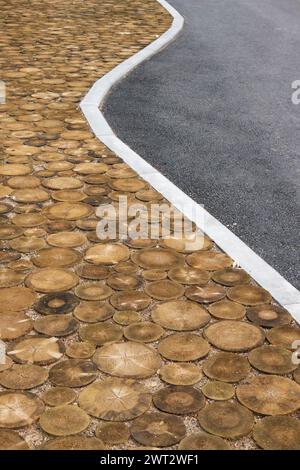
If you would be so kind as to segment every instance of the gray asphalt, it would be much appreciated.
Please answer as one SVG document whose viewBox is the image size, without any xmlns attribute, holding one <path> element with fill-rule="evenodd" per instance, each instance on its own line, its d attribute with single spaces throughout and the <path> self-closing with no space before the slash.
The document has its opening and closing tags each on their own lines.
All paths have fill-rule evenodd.
<svg viewBox="0 0 300 470">
<path fill-rule="evenodd" d="M 296 287 L 300 288 L 299 272 L 300 258 L 299 239 L 300 217 L 300 105 L 294 105 L 291 100 L 293 80 L 300 80 L 300 0 L 195 0 L 169 0 L 171 4 L 185 17 L 185 27 L 175 42 L 135 70 L 114 88 L 104 106 L 106 118 L 118 136 L 150 163 L 227 226 Z"/>
</svg>

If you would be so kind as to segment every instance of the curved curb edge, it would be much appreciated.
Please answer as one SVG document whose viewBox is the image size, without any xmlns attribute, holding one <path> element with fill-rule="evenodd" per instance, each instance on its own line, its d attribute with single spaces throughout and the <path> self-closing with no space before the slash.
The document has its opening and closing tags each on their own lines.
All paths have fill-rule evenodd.
<svg viewBox="0 0 300 470">
<path fill-rule="evenodd" d="M 80 103 L 80 107 L 96 137 L 112 151 L 120 157 L 144 179 L 158 191 L 187 217 L 194 222 L 202 230 L 225 252 L 253 277 L 256 282 L 271 293 L 274 299 L 291 313 L 295 320 L 300 323 L 300 292 L 226 227 L 176 186 L 117 137 L 112 130 L 100 109 L 106 96 L 113 86 L 143 61 L 154 55 L 174 40 L 183 27 L 184 19 L 175 9 L 164 0 L 157 0 L 173 17 L 172 26 L 155 41 L 120 64 L 97 81 L 95 83 Z"/>
</svg>

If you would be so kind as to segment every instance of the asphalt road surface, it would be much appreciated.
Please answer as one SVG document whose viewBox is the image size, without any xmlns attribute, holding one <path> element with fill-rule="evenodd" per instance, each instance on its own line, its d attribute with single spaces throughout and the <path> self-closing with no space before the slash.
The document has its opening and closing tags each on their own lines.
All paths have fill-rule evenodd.
<svg viewBox="0 0 300 470">
<path fill-rule="evenodd" d="M 300 0 L 169 0 L 171 4 L 185 17 L 184 29 L 174 43 L 140 66 L 114 88 L 104 107 L 106 118 L 119 137 L 162 173 L 199 203 L 244 241 L 295 286 L 299 289 L 300 241 L 300 106 L 292 103 L 292 82 L 300 79 Z"/>
</svg>

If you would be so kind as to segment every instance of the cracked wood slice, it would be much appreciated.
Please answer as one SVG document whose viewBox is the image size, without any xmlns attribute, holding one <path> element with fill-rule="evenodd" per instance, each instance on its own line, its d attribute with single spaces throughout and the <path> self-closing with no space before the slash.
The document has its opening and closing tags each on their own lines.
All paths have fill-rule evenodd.
<svg viewBox="0 0 300 470">
<path fill-rule="evenodd" d="M 161 361 L 160 357 L 154 349 L 146 344 L 128 341 L 124 343 L 115 343 L 106 345 L 99 349 L 97 349 L 94 355 L 93 360 L 101 371 L 114 376 L 132 378 L 146 378 L 155 374 L 161 365 Z"/>
<path fill-rule="evenodd" d="M 282 375 L 283 374 L 287 374 L 292 372 L 298 367 L 296 363 L 295 365 L 293 362 L 292 352 L 286 349 L 276 346 L 264 345 L 251 351 L 248 356 L 248 359 L 251 365 L 258 370 L 267 373 Z"/>
<path fill-rule="evenodd" d="M 246 357 L 239 355 L 235 353 L 225 352 L 220 352 L 206 359 L 203 365 L 203 371 L 208 378 L 214 379 L 220 381 L 232 383 L 237 382 L 247 377 L 250 371 L 250 366 L 248 361 Z"/>
<path fill-rule="evenodd" d="M 59 268 L 52 268 L 50 267 L 37 270 L 27 276 L 25 282 L 27 286 L 37 291 L 37 292 L 46 293 L 62 292 L 71 289 L 77 285 L 79 281 L 79 279 L 76 274 L 72 272 L 65 269 Z"/>
<path fill-rule="evenodd" d="M 100 382 L 95 382 L 84 389 L 80 393 L 78 402 L 80 407 L 92 416 L 105 420 L 112 421 L 125 421 L 134 419 L 147 411 L 151 404 L 151 394 L 140 384 L 130 379 L 108 378 Z"/>
<path fill-rule="evenodd" d="M 266 450 L 300 450 L 300 420 L 293 417 L 287 416 L 267 416 L 256 423 L 253 433 L 253 437 L 258 446 Z"/>
<path fill-rule="evenodd" d="M 153 402 L 156 407 L 160 410 L 168 413 L 177 414 L 185 414 L 194 413 L 202 409 L 205 405 L 205 399 L 201 391 L 193 387 L 189 386 L 174 386 L 172 385 L 156 391 L 153 396 Z"/>
<path fill-rule="evenodd" d="M 210 348 L 208 342 L 200 336 L 192 333 L 177 333 L 169 336 L 163 339 L 159 344 L 158 348 L 158 352 L 165 358 L 169 360 L 181 362 L 190 361 L 194 361 L 201 358 L 205 357 L 208 353 Z"/>
<path fill-rule="evenodd" d="M 39 318 L 34 321 L 34 329 L 39 333 L 50 337 L 53 336 L 58 337 L 67 336 L 73 333 L 77 330 L 79 326 L 79 322 L 74 318 L 72 314 L 63 314 L 65 315 L 57 314 L 49 315 Z"/>
<path fill-rule="evenodd" d="M 61 358 L 64 352 L 64 345 L 56 338 L 47 338 L 40 336 L 28 336 L 16 342 L 8 347 L 8 352 L 7 352 L 14 361 L 20 363 L 32 363 L 42 365 L 47 365 L 57 361 Z"/>
<path fill-rule="evenodd" d="M 36 293 L 30 289 L 25 287 L 11 287 L 5 288 L 0 289 L 0 314 L 8 311 L 12 311 L 16 312 L 17 311 L 29 309 L 36 300 Z"/>
<path fill-rule="evenodd" d="M 26 441 L 17 433 L 13 431 L 9 430 L 2 429 L 1 431 L 0 429 L 0 450 L 29 450 L 29 447 Z"/>
<path fill-rule="evenodd" d="M 100 265 L 102 264 L 107 265 L 113 265 L 128 259 L 130 254 L 129 250 L 127 246 L 115 243 L 107 243 L 103 244 L 98 244 L 92 247 L 87 250 L 85 256 L 85 260 L 93 264 Z"/>
<path fill-rule="evenodd" d="M 79 335 L 82 340 L 90 342 L 97 346 L 101 346 L 107 343 L 116 342 L 121 340 L 123 336 L 123 329 L 119 326 L 114 324 L 106 323 L 95 323 L 88 325 L 81 326 L 79 331 Z"/>
<path fill-rule="evenodd" d="M 226 255 L 222 253 L 214 252 L 196 252 L 187 256 L 187 263 L 194 268 L 210 271 L 214 271 L 224 269 L 232 266 L 232 260 Z"/>
<path fill-rule="evenodd" d="M 72 190 L 81 188 L 83 185 L 82 181 L 80 179 L 73 177 L 60 177 L 56 176 L 52 178 L 47 178 L 42 181 L 43 186 L 53 190 Z"/>
<path fill-rule="evenodd" d="M 106 320 L 112 317 L 114 310 L 109 304 L 101 301 L 83 301 L 74 309 L 74 316 L 81 321 L 88 323 L 95 323 Z"/>
<path fill-rule="evenodd" d="M 171 269 L 168 273 L 168 277 L 172 280 L 183 284 L 205 286 L 210 279 L 210 274 L 206 271 L 194 268 L 181 266 L 183 267 L 176 267 Z"/>
<path fill-rule="evenodd" d="M 134 421 L 130 430 L 131 435 L 136 441 L 145 446 L 162 447 L 169 447 L 179 442 L 185 437 L 186 431 L 185 425 L 181 418 L 176 416 L 158 412 L 153 413 L 146 413 Z"/>
<path fill-rule="evenodd" d="M 96 349 L 95 345 L 89 342 L 83 341 L 81 342 L 75 342 L 69 343 L 66 347 L 66 353 L 70 358 L 79 359 L 87 359 L 91 358 L 93 354 L 94 354 Z"/>
<path fill-rule="evenodd" d="M 270 343 L 279 346 L 289 349 L 294 349 L 294 342 L 300 341 L 300 328 L 293 327 L 288 325 L 282 325 L 284 326 L 275 327 L 270 330 L 266 333 L 267 338 Z"/>
<path fill-rule="evenodd" d="M 172 301 L 156 305 L 151 315 L 153 321 L 163 327 L 171 330 L 184 331 L 195 330 L 201 328 L 209 322 L 211 318 L 209 314 L 204 308 L 193 302 L 180 300 Z"/>
<path fill-rule="evenodd" d="M 207 404 L 198 414 L 198 420 L 202 428 L 206 431 L 214 435 L 221 437 L 233 439 L 234 438 L 239 438 L 248 435 L 254 427 L 254 417 L 253 413 L 243 406 L 239 404 L 226 401 L 221 401 L 219 402 Z"/>
<path fill-rule="evenodd" d="M 240 320 L 245 317 L 246 312 L 246 308 L 242 305 L 231 301 L 227 299 L 223 299 L 223 300 L 213 303 L 208 306 L 208 310 L 210 314 L 219 319 L 230 320 Z"/>
<path fill-rule="evenodd" d="M 148 249 L 143 249 L 136 253 L 133 253 L 131 257 L 132 261 L 142 268 L 147 269 L 157 269 L 168 270 L 179 265 L 183 265 L 183 257 L 179 254 L 174 251 L 166 249 L 160 248 L 146 248 Z"/>
<path fill-rule="evenodd" d="M 227 295 L 230 300 L 240 303 L 247 306 L 255 306 L 263 304 L 267 304 L 271 302 L 272 298 L 270 294 L 264 289 L 260 287 L 249 285 L 239 285 L 241 286 L 236 286 L 229 289 Z"/>
<path fill-rule="evenodd" d="M 209 381 L 202 387 L 202 391 L 205 396 L 210 399 L 213 400 L 219 401 L 228 400 L 234 396 L 235 392 L 234 386 L 229 383 L 218 381 Z"/>
<path fill-rule="evenodd" d="M 19 237 L 23 234 L 23 229 L 20 227 L 7 223 L 8 224 L 1 223 L 0 226 L 0 240 L 10 240 Z"/>
<path fill-rule="evenodd" d="M 219 437 L 206 433 L 204 431 L 192 434 L 184 438 L 180 443 L 178 449 L 181 450 L 230 450 L 230 448 L 226 441 Z"/>
<path fill-rule="evenodd" d="M 104 283 L 98 282 L 90 282 L 78 285 L 75 289 L 75 295 L 81 299 L 91 301 L 104 300 L 108 298 L 113 292 L 111 288 Z"/>
<path fill-rule="evenodd" d="M 77 450 L 75 451 L 82 450 L 105 450 L 105 446 L 103 442 L 99 439 L 95 437 L 87 437 L 83 435 L 75 435 L 56 439 L 52 439 L 45 442 L 38 450 Z"/>
<path fill-rule="evenodd" d="M 69 359 L 63 361 L 56 364 L 50 369 L 49 378 L 51 383 L 57 386 L 69 387 L 73 388 L 86 386 L 95 380 L 97 376 L 97 367 L 90 361 L 81 360 L 77 359 Z"/>
<path fill-rule="evenodd" d="M 152 299 L 148 295 L 143 292 L 139 291 L 122 291 L 114 294 L 110 297 L 110 301 L 113 307 L 114 307 L 118 310 L 131 310 L 138 311 L 146 309 L 149 305 Z"/>
<path fill-rule="evenodd" d="M 184 287 L 180 284 L 170 280 L 167 279 L 163 280 L 157 281 L 149 283 L 145 286 L 145 291 L 148 295 L 157 300 L 171 300 L 176 299 L 184 295 Z"/>
<path fill-rule="evenodd" d="M 29 392 L 9 391 L 0 392 L 0 428 L 16 429 L 33 424 L 40 416 L 44 410 L 44 404 L 37 396 Z"/>
<path fill-rule="evenodd" d="M 204 332 L 204 335 L 211 344 L 221 350 L 235 352 L 242 352 L 251 350 L 263 344 L 265 337 L 264 331 L 260 328 L 248 323 L 239 321 L 224 320 L 215 323 L 207 327 Z"/>
<path fill-rule="evenodd" d="M 43 384 L 48 378 L 48 371 L 44 368 L 38 365 L 28 364 L 15 364 L 10 368 L 0 373 L 0 384 L 4 387 L 9 389 L 20 390 L 26 390 L 37 387 Z"/>
<path fill-rule="evenodd" d="M 135 311 L 127 310 L 128 311 L 123 311 L 115 312 L 113 316 L 113 320 L 117 323 L 124 326 L 127 326 L 133 323 L 140 322 L 142 319 L 141 315 Z"/>
<path fill-rule="evenodd" d="M 162 280 L 166 278 L 167 277 L 167 273 L 165 271 L 157 269 L 151 269 L 147 270 L 143 270 L 142 275 L 145 280 L 152 281 Z M 177 280 L 175 279 L 174 279 L 175 281 Z"/>
<path fill-rule="evenodd" d="M 83 431 L 87 428 L 90 423 L 90 419 L 88 415 L 82 409 L 75 405 L 63 405 L 56 407 L 48 408 L 41 416 L 39 422 L 42 429 L 49 434 L 56 436 L 65 436 L 70 435 L 77 434 Z"/>
<path fill-rule="evenodd" d="M 44 392 L 41 397 L 45 403 L 49 406 L 58 406 L 70 404 L 74 402 L 76 400 L 77 396 L 76 392 L 72 389 L 67 387 L 52 387 Z"/>
<path fill-rule="evenodd" d="M 4 313 L 3 311 L 0 315 L 0 340 L 13 340 L 23 336 L 31 331 L 33 326 L 33 323 L 30 317 L 29 317 L 23 312 L 9 312 Z"/>
<path fill-rule="evenodd" d="M 40 250 L 32 259 L 32 261 L 36 266 L 41 268 L 50 267 L 58 268 L 63 267 L 70 267 L 79 262 L 81 258 L 81 254 L 77 251 L 71 248 L 51 247 Z"/>
<path fill-rule="evenodd" d="M 126 423 L 122 422 L 105 422 L 99 425 L 98 425 L 95 432 L 96 436 L 106 444 L 112 445 L 123 444 L 129 440 L 130 434 L 129 429 Z"/>
<path fill-rule="evenodd" d="M 46 207 L 46 212 L 47 216 L 51 219 L 64 219 L 70 221 L 76 220 L 82 218 L 87 217 L 93 213 L 94 209 L 89 205 L 82 202 L 73 203 L 67 202 L 60 202 Z"/>
<path fill-rule="evenodd" d="M 285 325 L 291 323 L 292 318 L 288 311 L 281 307 L 273 305 L 262 305 L 264 306 L 253 307 L 247 309 L 247 318 L 252 322 L 261 326 L 270 328 Z"/>
<path fill-rule="evenodd" d="M 110 276 L 106 281 L 109 286 L 116 290 L 131 290 L 140 288 L 142 284 L 142 280 L 141 276 L 139 276 L 131 274 L 122 273 L 118 273 Z"/>
<path fill-rule="evenodd" d="M 185 235 L 172 235 L 168 238 L 163 239 L 160 243 L 162 246 L 185 254 L 190 253 L 197 251 L 203 250 L 203 251 L 211 249 L 213 245 L 213 243 L 208 237 L 194 232 L 190 234 Z"/>
<path fill-rule="evenodd" d="M 72 231 L 74 232 L 65 231 L 64 231 L 52 234 L 47 237 L 47 243 L 52 246 L 66 248 L 75 248 L 83 245 L 86 241 L 86 237 L 83 233 Z"/>
<path fill-rule="evenodd" d="M 151 322 L 144 321 L 142 322 L 132 323 L 124 329 L 124 336 L 129 340 L 137 342 L 142 342 L 146 343 L 153 342 L 157 341 L 164 333 L 164 329 L 160 327 L 160 326 L 156 324 Z"/>
<path fill-rule="evenodd" d="M 185 385 L 183 386 L 193 385 L 197 383 L 201 380 L 202 376 L 202 372 L 196 364 L 182 362 L 184 363 L 169 363 L 163 366 L 159 371 L 160 378 L 165 382 L 172 385 Z"/>
<path fill-rule="evenodd" d="M 291 413 L 299 409 L 300 407 L 300 385 L 293 381 L 287 378 L 274 375 L 268 375 L 266 376 L 259 376 L 252 378 L 250 382 L 246 384 L 237 386 L 236 394 L 239 401 L 245 406 L 257 413 L 268 415 L 283 415 Z"/>
<path fill-rule="evenodd" d="M 215 302 L 222 299 L 226 296 L 226 291 L 223 287 L 215 285 L 208 285 L 204 287 L 198 286 L 192 286 L 188 287 L 185 291 L 185 296 L 189 299 L 201 303 L 210 303 Z"/>
<path fill-rule="evenodd" d="M 34 309 L 38 312 L 42 314 L 48 315 L 57 314 L 55 315 L 62 314 L 66 314 L 72 312 L 79 303 L 79 301 L 73 294 L 69 293 L 62 292 L 64 293 L 59 293 L 47 294 L 41 297 L 38 302 L 34 305 Z"/>
<path fill-rule="evenodd" d="M 19 252 L 24 253 L 31 253 L 31 252 L 40 250 L 46 247 L 47 245 L 44 239 L 39 237 L 35 237 L 21 236 L 17 238 L 12 240 L 9 244 L 11 248 Z"/>
<path fill-rule="evenodd" d="M 82 278 L 92 280 L 102 280 L 106 279 L 109 275 L 110 271 L 108 270 L 110 269 L 105 266 L 100 266 L 88 264 L 84 264 L 77 267 L 76 270 L 77 275 Z"/>
<path fill-rule="evenodd" d="M 212 276 L 213 281 L 217 283 L 228 287 L 232 287 L 238 285 L 247 284 L 251 281 L 251 277 L 242 269 L 238 268 L 226 268 L 226 269 L 214 272 Z"/>
</svg>

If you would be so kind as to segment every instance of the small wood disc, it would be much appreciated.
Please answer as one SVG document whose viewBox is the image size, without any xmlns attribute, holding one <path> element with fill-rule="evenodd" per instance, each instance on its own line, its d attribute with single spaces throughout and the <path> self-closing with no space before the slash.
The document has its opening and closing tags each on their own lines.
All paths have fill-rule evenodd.
<svg viewBox="0 0 300 470">
<path fill-rule="evenodd" d="M 8 349 L 8 353 L 17 363 L 32 363 L 42 365 L 46 365 L 55 362 L 62 357 L 64 350 L 63 344 L 56 338 L 47 338 L 40 336 L 28 336 L 12 345 Z"/>
<path fill-rule="evenodd" d="M 48 378 L 48 371 L 44 368 L 40 366 L 31 364 L 16 364 L 10 368 L 0 373 L 0 384 L 4 387 L 9 389 L 20 390 L 26 390 L 37 387 L 43 384 Z"/>
<path fill-rule="evenodd" d="M 129 310 L 127 311 L 121 311 L 114 313 L 113 318 L 114 321 L 119 324 L 125 326 L 129 325 L 133 323 L 139 322 L 143 319 L 142 318 L 139 313 Z"/>
<path fill-rule="evenodd" d="M 220 381 L 232 383 L 237 382 L 247 377 L 250 371 L 250 366 L 247 358 L 234 353 L 220 352 L 210 357 L 204 362 L 203 367 L 203 371 L 205 375 L 212 379 Z"/>
<path fill-rule="evenodd" d="M 58 337 L 67 336 L 75 332 L 78 328 L 79 324 L 74 318 L 72 314 L 63 314 L 65 315 L 57 314 L 45 316 L 34 321 L 34 328 L 37 332 L 51 337 L 52 336 Z"/>
<path fill-rule="evenodd" d="M 72 190 L 81 188 L 83 185 L 82 181 L 80 179 L 73 177 L 60 177 L 56 176 L 52 178 L 47 178 L 42 181 L 43 186 L 44 186 L 50 189 L 57 190 Z"/>
<path fill-rule="evenodd" d="M 122 422 L 106 422 L 98 425 L 95 432 L 96 436 L 100 439 L 106 444 L 112 445 L 123 444 L 129 439 L 130 435 L 129 429 L 126 423 Z"/>
<path fill-rule="evenodd" d="M 191 286 L 186 289 L 185 294 L 188 299 L 201 303 L 210 303 L 215 302 L 222 299 L 226 296 L 226 291 L 223 287 L 215 285 L 209 285 L 204 287 L 198 286 Z"/>
<path fill-rule="evenodd" d="M 155 350 L 146 344 L 128 341 L 124 343 L 115 343 L 106 345 L 96 351 L 94 355 L 93 360 L 101 371 L 114 376 L 133 378 L 145 378 L 154 375 L 161 365 L 161 359 Z"/>
<path fill-rule="evenodd" d="M 137 289 L 141 287 L 142 281 L 142 277 L 131 274 L 122 273 L 118 273 L 110 276 L 107 280 L 107 284 L 111 287 L 116 290 L 128 290 Z"/>
<path fill-rule="evenodd" d="M 26 315 L 22 312 L 8 312 L 4 313 L 4 312 L 0 314 L 0 340 L 13 340 L 25 335 L 31 331 L 33 324 L 31 318 Z"/>
<path fill-rule="evenodd" d="M 102 280 L 106 279 L 109 275 L 110 271 L 108 270 L 110 269 L 105 266 L 100 266 L 88 264 L 84 264 L 77 267 L 76 270 L 77 275 L 85 279 L 94 280 Z"/>
<path fill-rule="evenodd" d="M 168 272 L 168 277 L 172 280 L 183 284 L 205 286 L 208 282 L 210 278 L 210 274 L 206 271 L 194 268 L 189 267 L 185 267 L 176 267 L 172 269 Z"/>
<path fill-rule="evenodd" d="M 147 343 L 156 341 L 164 334 L 164 330 L 158 325 L 154 323 L 145 321 L 143 322 L 132 323 L 124 329 L 124 335 L 128 340 Z"/>
<path fill-rule="evenodd" d="M 36 299 L 36 294 L 31 290 L 27 288 L 23 287 L 10 287 L 8 288 L 2 288 L 0 291 L 0 312 L 13 311 L 18 311 L 28 309 L 32 306 Z"/>
<path fill-rule="evenodd" d="M 88 325 L 82 326 L 79 331 L 79 335 L 82 340 L 90 342 L 98 346 L 101 346 L 107 343 L 115 342 L 121 340 L 123 336 L 123 329 L 119 326 L 114 324 L 106 323 L 95 323 Z"/>
<path fill-rule="evenodd" d="M 263 327 L 274 327 L 283 325 L 291 323 L 292 318 L 288 311 L 280 307 L 274 305 L 268 304 L 270 305 L 265 305 L 256 307 L 248 308 L 247 311 L 247 318 L 251 321 Z"/>
<path fill-rule="evenodd" d="M 254 428 L 253 437 L 258 446 L 266 450 L 300 450 L 300 420 L 289 416 L 268 416 L 258 421 Z"/>
<path fill-rule="evenodd" d="M 147 413 L 134 421 L 130 429 L 131 435 L 136 441 L 145 446 L 162 447 L 168 447 L 174 445 L 184 438 L 186 431 L 185 426 L 181 418 L 173 415 L 162 413 Z"/>
<path fill-rule="evenodd" d="M 45 442 L 39 449 L 42 450 L 73 450 L 77 451 L 82 450 L 104 450 L 105 448 L 104 443 L 99 439 L 95 437 L 87 437 L 83 435 L 75 435 L 56 439 L 52 439 Z"/>
<path fill-rule="evenodd" d="M 209 322 L 211 317 L 207 311 L 196 303 L 188 301 L 179 300 L 175 301 L 172 301 L 156 305 L 151 314 L 152 320 L 156 323 L 165 328 L 178 331 L 185 331 L 194 330 L 201 328 Z"/>
<path fill-rule="evenodd" d="M 300 408 L 300 385 L 287 378 L 274 375 L 269 375 L 267 376 L 258 376 L 253 378 L 249 383 L 238 386 L 236 392 L 238 400 L 245 406 L 257 413 L 268 415 L 282 415 L 294 412 L 295 411 Z"/>
<path fill-rule="evenodd" d="M 139 266 L 146 269 L 157 269 L 168 270 L 183 263 L 183 259 L 181 255 L 177 254 L 175 251 L 159 248 L 148 248 L 139 251 L 131 256 L 132 260 Z"/>
<path fill-rule="evenodd" d="M 202 409 L 205 405 L 205 399 L 201 391 L 193 387 L 189 386 L 168 386 L 168 387 L 161 389 L 154 393 L 153 398 L 153 402 L 156 407 L 160 410 L 168 413 L 177 414 L 185 414 L 194 413 Z"/>
<path fill-rule="evenodd" d="M 130 253 L 128 248 L 124 245 L 119 244 L 115 243 L 106 243 L 104 244 L 98 244 L 88 249 L 85 255 L 85 260 L 93 264 L 100 265 L 102 264 L 107 265 L 113 265 L 118 263 L 129 258 Z"/>
<path fill-rule="evenodd" d="M 85 235 L 79 232 L 72 231 L 74 232 L 62 231 L 64 232 L 60 232 L 52 234 L 47 237 L 47 242 L 48 244 L 56 247 L 71 248 L 82 246 L 86 241 L 86 239 Z"/>
<path fill-rule="evenodd" d="M 157 269 L 152 269 L 148 270 L 144 270 L 142 273 L 142 275 L 145 280 L 152 281 L 162 280 L 166 278 L 167 277 L 167 273 L 165 271 Z"/>
<path fill-rule="evenodd" d="M 232 260 L 226 255 L 222 253 L 212 252 L 196 252 L 187 256 L 187 261 L 189 265 L 195 268 L 210 271 L 214 271 L 223 269 L 232 266 Z"/>
<path fill-rule="evenodd" d="M 79 359 L 87 359 L 91 358 L 93 354 L 94 354 L 96 349 L 94 344 L 87 342 L 83 341 L 85 342 L 75 342 L 69 343 L 66 347 L 66 353 L 70 358 Z"/>
<path fill-rule="evenodd" d="M 198 418 L 200 425 L 205 431 L 218 436 L 226 438 L 239 438 L 248 435 L 251 431 L 254 425 L 254 415 L 246 408 L 238 404 L 227 401 L 222 401 L 214 403 L 210 403 L 198 413 Z"/>
<path fill-rule="evenodd" d="M 93 208 L 87 204 L 80 202 L 76 203 L 60 202 L 62 203 L 57 203 L 47 207 L 47 216 L 51 219 L 56 219 L 75 220 L 82 218 L 87 217 L 93 213 Z"/>
<path fill-rule="evenodd" d="M 281 346 L 287 349 L 295 349 L 294 345 L 296 341 L 300 341 L 300 328 L 296 328 L 288 325 L 282 325 L 284 326 L 275 327 L 270 330 L 266 334 L 267 338 L 270 343 L 279 346 Z"/>
<path fill-rule="evenodd" d="M 229 290 L 227 294 L 230 300 L 240 303 L 247 306 L 253 306 L 270 303 L 272 299 L 271 295 L 264 289 L 260 287 L 248 285 L 241 285 L 233 287 Z"/>
<path fill-rule="evenodd" d="M 159 374 L 161 379 L 165 382 L 172 385 L 185 385 L 183 386 L 193 385 L 197 383 L 201 380 L 202 376 L 201 371 L 198 366 L 192 363 L 170 363 L 165 365 L 160 369 Z"/>
<path fill-rule="evenodd" d="M 78 284 L 79 280 L 76 274 L 70 271 L 60 268 L 43 268 L 35 271 L 28 276 L 25 281 L 27 286 L 39 292 L 46 293 L 61 292 L 66 291 L 73 288 Z"/>
<path fill-rule="evenodd" d="M 211 240 L 207 237 L 203 235 L 198 234 L 194 232 L 185 236 L 180 234 L 179 236 L 174 235 L 162 240 L 160 244 L 164 247 L 183 253 L 191 253 L 197 251 L 204 250 L 202 251 L 208 250 L 212 248 L 213 244 Z"/>
<path fill-rule="evenodd" d="M 95 380 L 97 376 L 97 369 L 95 365 L 90 361 L 81 360 L 73 359 L 68 359 L 70 360 L 65 360 L 56 364 L 50 369 L 49 378 L 52 384 L 59 386 L 75 388 L 85 386 L 89 384 Z"/>
<path fill-rule="evenodd" d="M 104 302 L 98 301 L 83 301 L 75 308 L 74 313 L 75 317 L 81 321 L 88 323 L 95 323 L 106 320 L 112 317 L 114 310 L 109 304 Z"/>
<path fill-rule="evenodd" d="M 29 447 L 26 441 L 17 433 L 13 431 L 9 430 L 2 429 L 1 431 L 0 429 L 0 450 L 29 450 Z"/>
<path fill-rule="evenodd" d="M 21 236 L 17 238 L 12 240 L 9 244 L 11 248 L 19 252 L 24 253 L 31 253 L 31 252 L 40 250 L 44 248 L 45 248 L 46 244 L 45 240 L 43 238 L 37 237 L 36 237 Z"/>
<path fill-rule="evenodd" d="M 214 272 L 212 276 L 213 281 L 219 284 L 230 287 L 238 285 L 247 284 L 251 281 L 251 277 L 242 269 L 234 268 L 226 268 L 226 269 Z"/>
<path fill-rule="evenodd" d="M 108 378 L 99 382 L 95 382 L 81 391 L 79 397 L 79 406 L 89 414 L 97 418 L 110 421 L 125 421 L 134 419 L 147 411 L 151 404 L 151 395 L 142 385 L 137 383 L 132 380 L 116 378 Z"/>
<path fill-rule="evenodd" d="M 39 300 L 34 306 L 35 310 L 42 314 L 51 315 L 55 314 L 57 315 L 62 314 L 66 314 L 72 312 L 79 303 L 79 301 L 73 294 L 69 293 L 62 292 L 64 293 L 57 293 L 49 294 L 42 296 Z"/>
<path fill-rule="evenodd" d="M 49 267 L 59 268 L 62 267 L 69 267 L 79 262 L 81 258 L 81 254 L 75 250 L 71 248 L 52 247 L 50 248 L 46 248 L 39 251 L 36 256 L 32 258 L 32 262 L 37 266 L 42 268 Z"/>
<path fill-rule="evenodd" d="M 218 401 L 228 400 L 234 396 L 235 392 L 234 387 L 230 384 L 225 382 L 215 381 L 209 381 L 202 387 L 202 391 L 205 396 L 210 399 Z"/>
<path fill-rule="evenodd" d="M 145 288 L 145 292 L 150 296 L 155 299 L 160 300 L 169 300 L 176 299 L 179 297 L 183 296 L 184 292 L 184 287 L 180 284 L 171 280 L 165 279 L 166 280 L 157 281 L 147 284 Z"/>
<path fill-rule="evenodd" d="M 208 342 L 204 340 L 201 336 L 191 333 L 177 333 L 166 337 L 159 343 L 158 350 L 161 355 L 165 358 L 169 360 L 182 362 L 185 361 L 193 361 L 205 357 L 208 353 L 210 348 Z"/>
<path fill-rule="evenodd" d="M 44 403 L 35 395 L 29 392 L 9 391 L 4 392 L 0 392 L 0 407 L 1 411 L 0 416 L 0 428 L 15 429 L 30 425 L 36 421 L 44 411 Z"/>
<path fill-rule="evenodd" d="M 282 374 L 287 374 L 293 372 L 298 366 L 295 364 L 293 364 L 292 357 L 292 352 L 288 350 L 278 346 L 264 345 L 251 351 L 248 356 L 248 360 L 252 366 L 262 372 L 281 375 Z"/>
<path fill-rule="evenodd" d="M 125 291 L 114 294 L 110 297 L 110 301 L 113 306 L 118 310 L 131 310 L 138 311 L 146 309 L 149 305 L 151 301 L 150 297 L 144 293 L 140 291 Z"/>
<path fill-rule="evenodd" d="M 108 298 L 112 293 L 113 292 L 111 288 L 106 285 L 105 283 L 97 282 L 89 282 L 87 283 L 78 285 L 75 289 L 75 293 L 78 298 L 85 300 L 93 301 L 100 300 L 104 300 Z"/>
<path fill-rule="evenodd" d="M 226 441 L 219 437 L 203 432 L 192 434 L 186 437 L 180 442 L 179 446 L 179 450 L 230 450 L 230 448 Z"/>
<path fill-rule="evenodd" d="M 230 320 L 239 320 L 245 317 L 246 312 L 246 308 L 242 305 L 235 302 L 230 301 L 224 298 L 223 300 L 213 303 L 208 306 L 208 310 L 210 314 L 219 319 Z"/>
<path fill-rule="evenodd" d="M 41 416 L 39 422 L 42 429 L 49 434 L 57 436 L 64 436 L 68 435 L 77 434 L 83 431 L 87 428 L 90 423 L 90 419 L 88 415 L 82 409 L 75 405 L 63 405 L 56 407 L 48 408 Z"/>
<path fill-rule="evenodd" d="M 239 321 L 224 320 L 215 323 L 207 327 L 204 332 L 204 335 L 209 342 L 214 346 L 222 350 L 226 351 L 239 352 L 248 351 L 257 347 L 263 344 L 265 337 L 264 331 L 260 328 L 248 323 Z"/>
<path fill-rule="evenodd" d="M 47 390 L 42 394 L 42 398 L 45 403 L 50 406 L 60 406 L 69 404 L 73 403 L 76 399 L 77 395 L 75 391 L 73 389 L 66 387 L 54 387 Z"/>
</svg>

